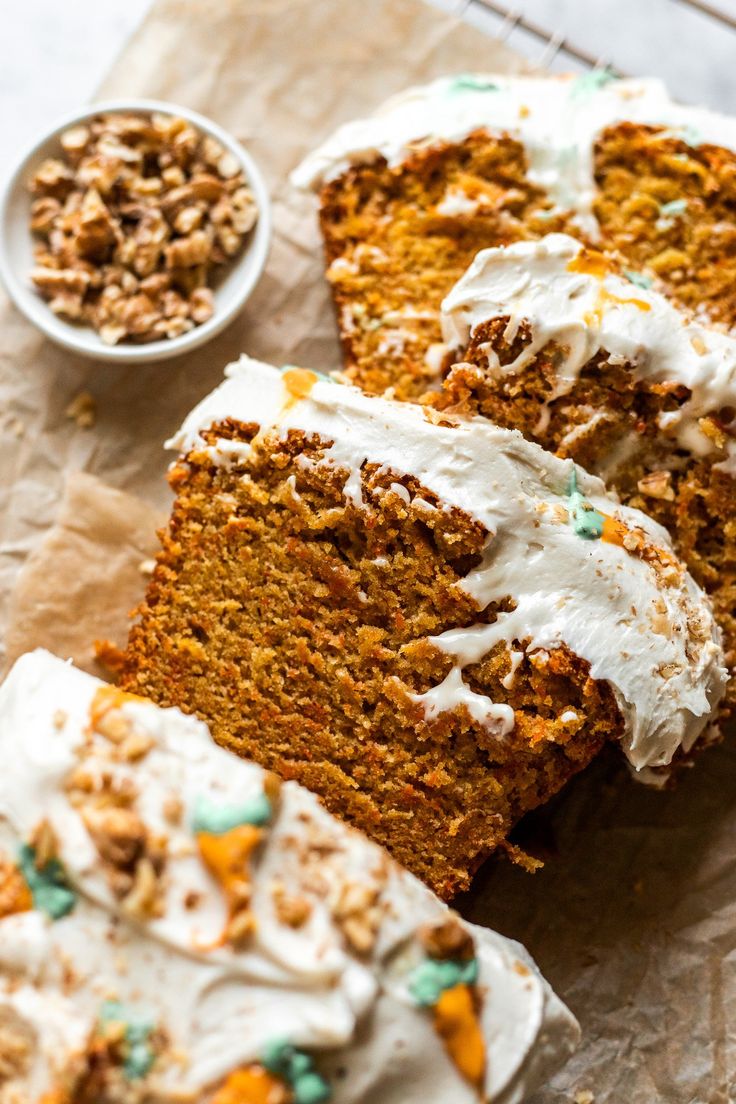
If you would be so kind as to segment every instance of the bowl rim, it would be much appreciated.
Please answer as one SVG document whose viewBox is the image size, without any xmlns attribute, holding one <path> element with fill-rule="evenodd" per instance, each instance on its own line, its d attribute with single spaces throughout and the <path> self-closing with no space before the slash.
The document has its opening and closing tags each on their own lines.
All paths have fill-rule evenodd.
<svg viewBox="0 0 736 1104">
<path fill-rule="evenodd" d="M 0 192 L 0 278 L 11 300 L 24 316 L 51 341 L 76 354 L 106 363 L 151 363 L 181 355 L 200 346 L 226 328 L 243 307 L 262 275 L 270 250 L 272 235 L 271 199 L 262 173 L 253 157 L 234 136 L 214 121 L 194 110 L 170 101 L 147 98 L 115 98 L 96 101 L 59 118 L 34 141 L 16 161 Z M 79 326 L 53 314 L 45 300 L 31 289 L 32 299 L 28 296 L 29 288 L 12 262 L 5 229 L 8 223 L 9 211 L 19 187 L 26 191 L 25 181 L 43 146 L 71 127 L 105 113 L 162 114 L 183 117 L 202 132 L 213 137 L 235 155 L 242 166 L 258 207 L 258 218 L 251 236 L 239 257 L 234 260 L 233 272 L 249 257 L 250 269 L 228 307 L 214 312 L 210 319 L 178 337 L 137 345 L 130 343 L 108 346 L 101 341 L 92 348 L 80 334 L 99 336 L 90 325 Z"/>
</svg>

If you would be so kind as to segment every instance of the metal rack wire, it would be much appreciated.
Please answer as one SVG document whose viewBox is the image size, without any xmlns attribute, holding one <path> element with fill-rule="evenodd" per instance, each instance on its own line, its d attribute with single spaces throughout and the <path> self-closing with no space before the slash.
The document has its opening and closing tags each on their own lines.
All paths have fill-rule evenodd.
<svg viewBox="0 0 736 1104">
<path fill-rule="evenodd" d="M 459 10 L 462 14 L 473 8 L 499 17 L 503 21 L 495 33 L 501 39 L 507 39 L 517 28 L 528 33 L 542 45 L 542 53 L 537 62 L 547 68 L 559 53 L 591 69 L 607 67 L 618 76 L 626 75 L 605 56 L 595 56 L 570 39 L 527 17 L 520 11 L 496 0 L 460 0 Z M 695 11 L 719 24 L 729 33 L 736 33 L 736 18 L 706 0 L 672 0 L 677 4 Z"/>
</svg>

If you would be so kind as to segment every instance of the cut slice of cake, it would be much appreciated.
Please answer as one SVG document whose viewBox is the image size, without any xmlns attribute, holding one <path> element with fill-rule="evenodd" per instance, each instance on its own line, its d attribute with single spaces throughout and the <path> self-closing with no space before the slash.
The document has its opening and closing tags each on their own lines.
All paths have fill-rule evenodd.
<svg viewBox="0 0 736 1104">
<path fill-rule="evenodd" d="M 206 719 L 217 742 L 317 791 L 330 810 L 365 830 L 444 897 L 468 885 L 471 874 L 525 811 L 545 801 L 609 741 L 618 741 L 637 772 L 662 766 L 694 746 L 721 694 L 725 671 L 709 604 L 672 553 L 666 532 L 639 512 L 618 506 L 596 478 L 485 419 L 447 416 L 419 405 L 380 399 L 298 368 L 283 371 L 246 358 L 228 368 L 226 381 L 196 408 L 172 443 L 182 453 L 170 476 L 177 498 L 145 603 L 131 632 L 122 674 L 122 686 Z"/>
<path fill-rule="evenodd" d="M 465 923 L 367 839 L 331 818 L 311 794 L 217 748 L 202 723 L 114 689 L 42 651 L 19 659 L 0 692 L 0 1052 L 0 1098 L 10 1104 L 318 1104 L 426 1104 L 518 1103 L 560 1066 L 578 1042 L 578 1027 L 518 943 Z"/>
<path fill-rule="evenodd" d="M 516 78 L 496 75 L 448 77 L 393 97 L 372 117 L 344 125 L 298 167 L 293 180 L 320 191 L 320 218 L 348 377 L 368 391 L 379 392 L 392 385 L 400 398 L 417 397 L 438 374 L 439 309 L 442 298 L 479 250 L 562 230 L 621 253 L 639 280 L 658 278 L 667 294 L 703 316 L 733 327 L 736 316 L 736 119 L 673 103 L 659 80 L 613 80 L 605 71 L 579 77 Z"/>
<path fill-rule="evenodd" d="M 697 323 L 657 292 L 623 276 L 612 259 L 591 251 L 567 235 L 551 235 L 541 241 L 481 252 L 443 304 L 445 337 L 458 363 L 453 369 L 437 404 L 471 414 L 481 413 L 501 425 L 521 430 L 527 437 L 601 476 L 628 504 L 645 510 L 670 531 L 677 551 L 698 583 L 710 593 L 725 637 L 727 664 L 732 671 L 736 662 L 736 338 Z M 736 687 L 732 682 L 728 704 L 732 708 Z"/>
</svg>

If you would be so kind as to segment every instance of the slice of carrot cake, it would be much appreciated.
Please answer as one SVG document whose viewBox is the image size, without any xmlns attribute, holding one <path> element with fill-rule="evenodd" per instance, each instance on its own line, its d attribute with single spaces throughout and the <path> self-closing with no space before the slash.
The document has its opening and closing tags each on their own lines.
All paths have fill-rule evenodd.
<svg viewBox="0 0 736 1104">
<path fill-rule="evenodd" d="M 333 290 L 348 377 L 368 391 L 380 392 L 391 385 L 400 398 L 417 397 L 438 373 L 439 305 L 478 250 L 563 230 L 608 249 L 619 250 L 634 273 L 646 280 L 656 275 L 668 295 L 704 317 L 733 327 L 736 317 L 736 119 L 672 102 L 663 84 L 655 80 L 615 80 L 603 71 L 580 77 L 513 78 L 495 75 L 447 77 L 391 98 L 374 116 L 345 125 L 305 160 L 292 177 L 299 186 L 318 189 L 329 279 Z"/>
<path fill-rule="evenodd" d="M 577 1025 L 519 945 L 488 930 L 466 924 L 370 841 L 333 819 L 310 793 L 216 747 L 202 723 L 123 693 L 40 651 L 21 657 L 0 692 L 0 1051 L 0 1099 L 8 1104 L 358 1104 L 519 1103 L 563 1063 L 578 1041 Z"/>
<path fill-rule="evenodd" d="M 628 504 L 644 510 L 669 529 L 677 551 L 698 583 L 711 594 L 725 638 L 727 665 L 733 670 L 736 656 L 736 338 L 697 323 L 656 291 L 622 273 L 612 259 L 591 251 L 567 235 L 551 235 L 537 243 L 528 242 L 480 253 L 443 304 L 445 337 L 458 363 L 452 370 L 438 405 L 485 415 L 501 425 L 521 430 L 527 437 L 596 473 Z M 729 707 L 736 698 L 736 684 L 731 684 Z"/>
<path fill-rule="evenodd" d="M 226 381 L 195 409 L 171 444 L 182 453 L 170 476 L 177 498 L 145 603 L 131 633 L 122 673 L 122 686 L 206 719 L 217 742 L 317 791 L 330 810 L 364 829 L 445 898 L 468 885 L 471 874 L 525 811 L 543 802 L 592 759 L 606 741 L 618 741 L 637 772 L 662 766 L 694 746 L 721 694 L 725 672 L 709 603 L 674 556 L 665 531 L 638 511 L 618 506 L 596 478 L 483 418 L 470 419 L 376 397 L 297 368 L 285 371 L 245 358 L 228 368 Z"/>
</svg>

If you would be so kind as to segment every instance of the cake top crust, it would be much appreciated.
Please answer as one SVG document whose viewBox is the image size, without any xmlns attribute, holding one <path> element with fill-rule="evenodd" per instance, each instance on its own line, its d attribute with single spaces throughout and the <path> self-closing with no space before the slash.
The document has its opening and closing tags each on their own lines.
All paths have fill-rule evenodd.
<svg viewBox="0 0 736 1104">
<path fill-rule="evenodd" d="M 84 1073 L 84 1058 L 94 1055 L 93 1070 L 112 1062 L 121 1100 L 218 1100 L 218 1087 L 234 1076 L 271 1086 L 272 1095 L 245 1097 L 293 1104 L 365 1100 L 372 1093 L 391 1104 L 439 1100 L 517 1102 L 566 1057 L 577 1041 L 577 1025 L 516 943 L 465 923 L 365 837 L 333 819 L 310 793 L 216 747 L 202 723 L 110 687 L 43 651 L 21 657 L 0 691 L 0 751 L 5 766 L 0 783 L 0 1041 L 10 1046 L 17 1067 L 3 1065 L 0 1099 L 30 1104 Z M 442 1001 L 458 1000 L 467 1035 L 446 1050 L 434 1033 L 442 1027 Z"/>
<path fill-rule="evenodd" d="M 459 141 L 480 127 L 495 135 L 508 134 L 522 143 L 528 155 L 530 180 L 544 189 L 560 210 L 574 212 L 578 226 L 594 239 L 599 231 L 592 208 L 594 199 L 593 150 L 597 136 L 609 125 L 628 122 L 666 128 L 660 135 L 678 138 L 691 145 L 710 144 L 736 150 L 736 119 L 702 108 L 681 105 L 671 100 L 664 84 L 656 79 L 616 79 L 603 70 L 581 76 L 514 77 L 492 74 L 471 74 L 440 78 L 424 86 L 415 86 L 392 97 L 371 116 L 344 124 L 304 159 L 291 176 L 295 186 L 315 189 L 344 173 L 350 167 L 384 158 L 392 167 L 400 164 L 419 148 L 441 141 Z"/>
<path fill-rule="evenodd" d="M 512 709 L 473 692 L 461 677 L 464 666 L 477 662 L 500 642 L 524 641 L 528 653 L 542 653 L 562 644 L 589 663 L 591 677 L 610 683 L 625 723 L 622 747 L 635 770 L 668 765 L 679 748 L 691 749 L 723 693 L 726 677 L 719 635 L 709 602 L 673 554 L 667 532 L 639 511 L 619 505 L 600 481 L 524 439 L 521 433 L 500 428 L 481 417 L 448 416 L 418 405 L 377 398 L 302 369 L 280 370 L 245 357 L 227 368 L 225 382 L 198 405 L 168 445 L 185 453 L 206 450 L 215 464 L 245 463 L 259 439 L 273 432 L 282 437 L 296 429 L 325 442 L 320 461 L 344 474 L 344 496 L 361 508 L 361 468 L 368 462 L 401 476 L 412 476 L 438 501 L 428 509 L 457 509 L 481 524 L 488 533 L 483 558 L 459 584 L 475 601 L 479 610 L 509 598 L 514 606 L 491 623 L 448 630 L 430 641 L 456 658 L 449 676 L 426 694 L 425 706 L 435 712 L 463 706 L 502 740 L 513 723 Z M 223 439 L 207 444 L 201 433 L 229 418 L 261 427 L 255 442 Z"/>
<path fill-rule="evenodd" d="M 509 317 L 505 338 L 511 342 L 523 321 L 531 327 L 531 340 L 515 360 L 501 366 L 492 348 L 487 349 L 490 367 L 500 375 L 514 375 L 552 341 L 560 351 L 555 360 L 557 379 L 556 396 L 562 395 L 573 385 L 584 365 L 602 351 L 613 364 L 630 364 L 634 377 L 656 383 L 677 383 L 692 392 L 678 410 L 659 415 L 661 431 L 676 439 L 677 445 L 699 458 L 725 452 L 725 456 L 714 467 L 736 476 L 736 439 L 729 437 L 719 445 L 698 424 L 703 417 L 736 407 L 736 338 L 694 320 L 634 273 L 634 281 L 616 273 L 612 258 L 586 250 L 580 242 L 565 234 L 551 234 L 535 242 L 523 242 L 481 251 L 442 303 L 443 335 L 450 349 L 465 346 L 478 326 L 498 317 Z"/>
</svg>

